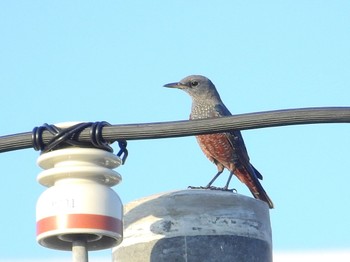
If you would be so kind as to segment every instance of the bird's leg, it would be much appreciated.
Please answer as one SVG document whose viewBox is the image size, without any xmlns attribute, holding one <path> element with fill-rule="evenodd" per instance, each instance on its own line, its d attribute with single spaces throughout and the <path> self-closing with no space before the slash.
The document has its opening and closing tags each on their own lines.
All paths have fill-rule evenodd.
<svg viewBox="0 0 350 262">
<path fill-rule="evenodd" d="M 223 187 L 215 187 L 210 185 L 215 181 L 215 180 L 222 172 L 222 171 L 218 173 L 207 186 L 206 188 L 209 189 L 214 190 L 229 191 L 233 192 L 237 192 L 236 189 L 229 189 L 228 187 L 234 173 L 232 172 L 231 171 L 227 182 L 225 186 Z"/>
<path fill-rule="evenodd" d="M 217 173 L 208 184 L 205 188 L 208 189 L 214 189 L 212 190 L 220 189 L 220 188 L 212 186 L 212 185 L 214 182 L 220 175 L 224 170 L 224 166 L 215 159 L 213 157 L 212 161 L 216 164 L 218 172 Z"/>
<path fill-rule="evenodd" d="M 218 172 L 208 184 L 208 185 L 204 187 L 205 186 L 193 187 L 195 186 L 190 186 L 187 188 L 194 189 L 219 189 L 216 187 L 211 186 L 213 183 L 219 176 L 223 171 L 224 170 L 219 170 Z"/>
<path fill-rule="evenodd" d="M 206 188 L 209 189 L 214 190 L 229 191 L 233 192 L 237 192 L 237 190 L 233 188 L 234 189 L 230 189 L 228 188 L 231 180 L 234 173 L 232 172 L 230 172 L 230 174 L 225 186 L 223 187 L 217 187 L 211 186 L 211 185 L 222 172 L 222 171 L 218 173 L 210 182 L 207 186 Z"/>
<path fill-rule="evenodd" d="M 231 191 L 233 192 L 237 190 L 235 189 L 228 189 L 228 187 L 233 175 L 233 171 L 232 173 L 231 171 L 227 182 L 225 186 L 224 187 L 220 187 L 212 186 L 212 185 L 218 177 L 222 174 L 224 170 L 224 166 L 219 163 L 216 163 L 218 168 L 218 172 L 217 173 L 205 187 L 201 186 L 197 187 L 190 186 L 187 188 L 194 189 L 205 189 L 216 190 L 227 191 Z"/>
<path fill-rule="evenodd" d="M 209 188 L 213 187 L 211 186 L 213 183 L 219 176 L 223 171 L 224 170 L 218 170 L 218 172 L 208 184 L 205 188 L 209 189 Z"/>
<path fill-rule="evenodd" d="M 230 182 L 234 173 L 231 171 L 229 177 L 225 186 L 224 186 L 223 190 L 227 191 L 231 191 L 230 189 L 228 189 Z M 235 192 L 235 189 L 232 189 L 233 192 L 234 190 Z"/>
</svg>

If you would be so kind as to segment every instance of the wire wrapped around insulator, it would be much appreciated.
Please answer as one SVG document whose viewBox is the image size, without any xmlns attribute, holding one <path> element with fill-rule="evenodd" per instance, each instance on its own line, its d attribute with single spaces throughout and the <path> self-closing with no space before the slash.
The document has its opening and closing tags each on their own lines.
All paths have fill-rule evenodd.
<svg viewBox="0 0 350 262">
<path fill-rule="evenodd" d="M 103 149 L 110 152 L 113 152 L 113 149 L 110 147 L 108 142 L 106 142 L 102 135 L 102 130 L 104 126 L 111 126 L 111 124 L 105 121 L 100 121 L 102 122 L 95 122 L 91 124 L 90 133 L 90 139 L 92 144 L 97 148 Z"/>
<path fill-rule="evenodd" d="M 105 126 L 110 126 L 109 122 L 103 121 L 98 122 L 85 122 L 76 124 L 71 126 L 67 128 L 60 128 L 54 125 L 50 125 L 46 123 L 41 126 L 34 128 L 32 132 L 32 140 L 33 148 L 38 151 L 40 150 L 43 153 L 67 146 L 88 147 L 93 147 L 111 152 L 113 152 L 113 149 L 105 139 L 103 138 L 102 131 Z M 118 140 L 118 142 L 120 149 L 116 156 L 121 158 L 123 165 L 128 155 L 127 144 L 125 140 Z M 82 142 L 78 141 L 79 135 L 85 128 L 90 128 L 90 142 Z M 45 144 L 43 140 L 43 134 L 45 130 L 50 133 L 54 136 Z"/>
<path fill-rule="evenodd" d="M 86 143 L 80 142 L 76 139 L 81 131 L 93 124 L 88 122 L 86 123 L 82 123 L 76 124 L 67 128 L 60 128 L 54 125 L 50 125 L 46 123 L 39 127 L 35 127 L 33 130 L 32 140 L 33 146 L 36 150 L 41 150 L 43 153 L 48 152 L 67 145 L 76 146 L 86 147 Z M 53 135 L 49 142 L 45 144 L 43 140 L 43 131 L 47 131 Z"/>
<path fill-rule="evenodd" d="M 118 144 L 120 148 L 119 153 L 118 151 L 117 156 L 121 158 L 122 162 L 122 164 L 124 164 L 128 156 L 127 143 L 127 141 L 125 140 L 120 140 L 119 139 Z"/>
</svg>

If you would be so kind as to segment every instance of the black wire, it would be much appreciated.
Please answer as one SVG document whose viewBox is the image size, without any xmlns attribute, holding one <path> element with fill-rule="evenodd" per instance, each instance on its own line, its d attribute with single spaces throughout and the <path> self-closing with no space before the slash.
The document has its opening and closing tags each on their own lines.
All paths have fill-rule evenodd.
<svg viewBox="0 0 350 262">
<path fill-rule="evenodd" d="M 50 125 L 46 123 L 41 126 L 34 128 L 32 132 L 32 144 L 34 149 L 43 153 L 51 151 L 69 146 L 84 147 L 92 147 L 108 151 L 109 152 L 113 152 L 113 148 L 109 144 L 102 136 L 102 131 L 105 126 L 110 126 L 109 122 L 103 121 L 99 122 L 85 122 L 76 124 L 71 126 L 67 128 L 60 128 L 54 125 Z M 127 144 L 125 140 L 121 140 L 119 143 L 120 150 L 116 155 L 121 158 L 123 165 L 128 155 L 128 151 L 126 148 Z M 87 128 L 90 128 L 90 141 L 91 143 L 79 141 L 79 136 L 82 131 Z M 43 139 L 43 135 L 46 130 L 52 135 L 52 137 L 46 144 Z"/>
<path fill-rule="evenodd" d="M 50 125 L 46 123 L 41 126 L 33 128 L 32 142 L 34 149 L 42 151 L 43 153 L 51 151 L 60 148 L 71 145 L 72 146 L 79 146 L 83 147 L 85 144 L 78 141 L 74 140 L 74 137 L 78 137 L 79 133 L 86 128 L 92 125 L 92 123 L 80 123 L 67 128 L 60 128 L 54 125 Z M 47 131 L 54 136 L 45 144 L 43 140 L 43 135 L 44 131 Z"/>
<path fill-rule="evenodd" d="M 90 133 L 90 139 L 93 145 L 97 148 L 103 149 L 108 151 L 112 152 L 113 150 L 109 145 L 104 139 L 102 135 L 102 129 L 106 126 L 110 126 L 112 125 L 105 121 L 100 121 L 102 122 L 96 122 L 91 124 Z"/>
<path fill-rule="evenodd" d="M 128 156 L 127 143 L 127 141 L 125 140 L 120 140 L 119 139 L 118 144 L 120 148 L 119 153 L 118 151 L 117 156 L 121 158 L 122 162 L 122 164 L 124 164 Z"/>
</svg>

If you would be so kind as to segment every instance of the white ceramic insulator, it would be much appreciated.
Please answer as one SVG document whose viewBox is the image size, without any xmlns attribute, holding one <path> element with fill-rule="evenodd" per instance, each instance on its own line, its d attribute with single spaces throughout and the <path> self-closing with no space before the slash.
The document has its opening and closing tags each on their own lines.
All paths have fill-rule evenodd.
<svg viewBox="0 0 350 262">
<path fill-rule="evenodd" d="M 103 150 L 91 148 L 67 148 L 57 150 L 40 155 L 37 162 L 45 170 L 39 174 L 37 178 L 38 182 L 48 188 L 42 193 L 37 202 L 36 212 L 37 240 L 41 245 L 49 248 L 63 250 L 71 250 L 73 241 L 78 238 L 82 238 L 87 241 L 87 250 L 97 250 L 110 248 L 119 244 L 122 240 L 123 224 L 122 226 L 123 206 L 119 197 L 111 187 L 121 182 L 121 176 L 112 169 L 117 167 L 121 164 L 121 160 L 118 156 Z"/>
</svg>

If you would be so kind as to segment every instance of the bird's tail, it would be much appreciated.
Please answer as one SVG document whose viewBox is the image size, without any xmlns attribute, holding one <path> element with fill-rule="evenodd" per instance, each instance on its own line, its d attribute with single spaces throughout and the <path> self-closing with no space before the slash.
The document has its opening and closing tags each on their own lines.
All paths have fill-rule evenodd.
<svg viewBox="0 0 350 262">
<path fill-rule="evenodd" d="M 260 173 L 252 166 L 251 165 L 251 169 L 248 171 L 244 168 L 240 169 L 240 168 L 236 170 L 236 176 L 245 184 L 246 184 L 249 189 L 255 198 L 263 201 L 267 203 L 271 209 L 274 208 L 274 204 L 270 198 L 267 194 L 260 182 L 259 179 L 263 179 Z"/>
</svg>

